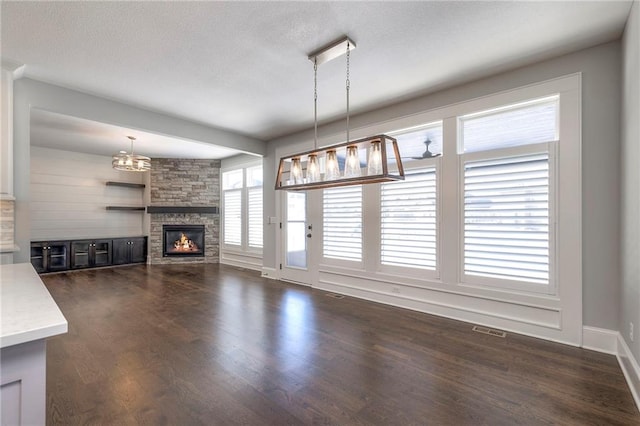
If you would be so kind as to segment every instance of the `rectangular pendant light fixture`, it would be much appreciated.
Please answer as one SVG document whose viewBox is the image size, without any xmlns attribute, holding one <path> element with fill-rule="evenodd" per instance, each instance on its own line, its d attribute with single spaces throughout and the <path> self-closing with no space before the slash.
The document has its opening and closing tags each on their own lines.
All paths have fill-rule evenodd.
<svg viewBox="0 0 640 426">
<path fill-rule="evenodd" d="M 314 150 L 280 158 L 275 190 L 305 190 L 384 182 L 404 179 L 404 172 L 399 153 L 396 139 L 386 135 L 374 136 L 335 145 L 318 150 Z"/>
<path fill-rule="evenodd" d="M 396 139 L 386 135 L 378 135 L 353 141 L 349 141 L 349 64 L 350 52 L 356 45 L 347 36 L 310 55 L 309 59 L 314 63 L 314 149 L 309 151 L 280 158 L 276 180 L 275 189 L 297 191 L 392 181 L 404 179 L 404 172 Z M 347 53 L 346 97 L 347 103 L 347 142 L 342 143 L 320 149 L 317 148 L 317 66 Z"/>
</svg>

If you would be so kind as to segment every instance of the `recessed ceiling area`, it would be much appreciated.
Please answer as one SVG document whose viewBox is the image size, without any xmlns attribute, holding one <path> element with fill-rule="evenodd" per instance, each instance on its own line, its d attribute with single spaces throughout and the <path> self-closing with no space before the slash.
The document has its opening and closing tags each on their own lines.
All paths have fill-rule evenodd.
<svg viewBox="0 0 640 426">
<path fill-rule="evenodd" d="M 222 2 L 1 2 L 1 58 L 24 65 L 24 76 L 266 141 L 313 127 L 313 67 L 307 55 L 347 34 L 358 45 L 351 56 L 351 113 L 357 114 L 619 38 L 631 7 L 631 1 L 432 1 L 410 2 Z M 345 113 L 345 56 L 318 67 L 318 117 L 321 124 L 343 118 Z M 62 144 L 64 137 L 42 130 L 34 144 L 47 144 L 46 139 L 56 137 Z M 104 127 L 98 126 L 90 146 L 106 150 L 99 142 Z M 37 125 L 65 126 L 51 116 Z M 145 137 L 140 137 L 140 151 L 152 156 L 154 148 L 145 149 Z M 121 132 L 113 140 L 126 142 Z M 77 146 L 80 142 L 68 142 L 66 146 Z"/>
<path fill-rule="evenodd" d="M 135 136 L 134 152 L 155 158 L 222 159 L 243 153 L 235 150 L 197 141 L 182 139 L 145 132 L 69 116 L 38 109 L 31 109 L 31 145 L 48 148 L 98 155 L 110 156 L 121 150 L 130 151 L 130 142 L 127 136 Z"/>
</svg>

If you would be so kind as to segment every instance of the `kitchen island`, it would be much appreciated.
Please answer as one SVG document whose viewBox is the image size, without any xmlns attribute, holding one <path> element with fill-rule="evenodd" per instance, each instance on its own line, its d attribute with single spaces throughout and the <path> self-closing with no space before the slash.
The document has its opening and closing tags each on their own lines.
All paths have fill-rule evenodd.
<svg viewBox="0 0 640 426">
<path fill-rule="evenodd" d="M 0 424 L 21 425 L 44 425 L 46 421 L 46 339 L 67 332 L 67 322 L 64 316 L 30 263 L 0 265 Z"/>
</svg>

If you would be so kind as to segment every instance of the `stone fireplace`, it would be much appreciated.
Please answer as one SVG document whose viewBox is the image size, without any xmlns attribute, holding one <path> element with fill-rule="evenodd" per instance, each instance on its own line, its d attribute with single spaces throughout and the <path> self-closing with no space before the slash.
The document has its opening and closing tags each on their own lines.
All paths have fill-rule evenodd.
<svg viewBox="0 0 640 426">
<path fill-rule="evenodd" d="M 219 251 L 219 222 L 220 184 L 220 160 L 180 159 L 153 159 L 150 174 L 150 205 L 146 208 L 150 217 L 149 248 L 149 263 L 154 264 L 185 263 L 218 263 Z M 181 250 L 172 251 L 171 247 L 183 245 Z"/>
</svg>

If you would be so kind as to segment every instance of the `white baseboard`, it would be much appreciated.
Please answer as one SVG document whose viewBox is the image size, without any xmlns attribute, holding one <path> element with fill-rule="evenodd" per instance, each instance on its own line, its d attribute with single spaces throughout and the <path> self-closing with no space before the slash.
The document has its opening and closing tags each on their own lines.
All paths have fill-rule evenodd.
<svg viewBox="0 0 640 426">
<path fill-rule="evenodd" d="M 262 271 L 261 275 L 263 278 L 267 278 L 276 280 L 280 278 L 279 277 L 278 270 L 274 268 L 264 267 L 262 267 Z"/>
<path fill-rule="evenodd" d="M 261 272 L 262 268 L 260 264 L 244 261 L 241 259 L 236 259 L 222 258 L 218 259 L 220 264 L 228 265 L 240 268 L 252 270 L 256 271 Z"/>
<path fill-rule="evenodd" d="M 583 326 L 583 330 L 582 347 L 587 349 L 614 355 L 618 355 L 618 339 L 619 333 L 616 331 L 594 327 L 587 326 Z"/>
<path fill-rule="evenodd" d="M 640 367 L 622 336 L 618 332 L 617 347 L 617 358 L 634 399 L 638 410 L 640 410 Z"/>
</svg>

